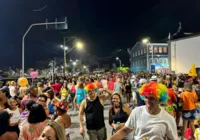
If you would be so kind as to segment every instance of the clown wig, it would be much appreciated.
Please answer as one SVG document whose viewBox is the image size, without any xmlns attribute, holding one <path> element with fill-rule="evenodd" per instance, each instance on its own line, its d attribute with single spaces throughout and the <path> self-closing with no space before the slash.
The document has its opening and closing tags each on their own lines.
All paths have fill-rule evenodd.
<svg viewBox="0 0 200 140">
<path fill-rule="evenodd" d="M 144 97 L 147 96 L 147 97 L 149 96 L 153 96 L 159 100 L 160 102 L 165 103 L 169 98 L 167 90 L 167 87 L 164 85 L 160 83 L 159 84 L 155 82 L 149 82 L 151 83 L 144 84 L 139 91 L 140 94 L 143 100 L 144 100 Z"/>
<path fill-rule="evenodd" d="M 97 93 L 98 89 L 96 85 L 97 84 L 91 83 L 89 84 L 84 88 L 87 93 L 88 93 L 89 90 L 95 90 Z"/>
</svg>

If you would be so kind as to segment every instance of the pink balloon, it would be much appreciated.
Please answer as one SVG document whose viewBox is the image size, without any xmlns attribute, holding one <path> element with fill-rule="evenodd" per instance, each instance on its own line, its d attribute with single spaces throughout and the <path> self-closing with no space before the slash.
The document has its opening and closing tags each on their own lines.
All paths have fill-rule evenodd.
<svg viewBox="0 0 200 140">
<path fill-rule="evenodd" d="M 31 72 L 30 75 L 32 78 L 36 78 L 38 76 L 38 72 L 36 70 L 35 72 Z"/>
</svg>

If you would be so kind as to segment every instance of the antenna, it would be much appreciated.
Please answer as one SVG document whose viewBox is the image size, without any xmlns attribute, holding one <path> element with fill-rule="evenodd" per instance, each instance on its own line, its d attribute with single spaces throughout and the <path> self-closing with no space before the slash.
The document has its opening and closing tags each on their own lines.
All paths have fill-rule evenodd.
<svg viewBox="0 0 200 140">
<path fill-rule="evenodd" d="M 48 25 L 47 22 L 48 24 L 48 19 L 46 19 L 46 30 L 48 30 Z"/>
<path fill-rule="evenodd" d="M 57 18 L 55 18 L 55 24 L 56 22 L 55 26 L 55 29 L 57 29 Z"/>
</svg>

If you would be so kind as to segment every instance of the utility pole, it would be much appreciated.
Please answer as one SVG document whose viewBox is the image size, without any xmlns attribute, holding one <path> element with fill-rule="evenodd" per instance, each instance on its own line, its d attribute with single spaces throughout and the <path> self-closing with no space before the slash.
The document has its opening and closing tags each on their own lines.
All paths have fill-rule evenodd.
<svg viewBox="0 0 200 140">
<path fill-rule="evenodd" d="M 54 60 L 52 62 L 52 80 L 54 83 L 54 75 L 55 63 L 55 57 Z"/>
<path fill-rule="evenodd" d="M 66 62 L 67 57 L 67 53 L 69 53 L 74 47 L 73 47 L 69 50 L 67 51 L 69 52 L 66 52 L 66 43 L 74 39 L 76 39 L 76 37 L 64 37 L 63 40 L 63 49 L 64 53 L 63 51 L 64 57 L 64 63 L 63 67 L 64 65 L 63 71 L 63 75 L 65 78 L 65 74 L 67 70 L 66 71 L 66 67 L 67 61 Z"/>
<path fill-rule="evenodd" d="M 63 45 L 64 57 L 64 64 L 63 75 L 65 79 L 66 66 L 66 52 L 65 48 L 66 38 L 64 36 L 64 43 L 63 41 L 64 47 Z"/>
</svg>

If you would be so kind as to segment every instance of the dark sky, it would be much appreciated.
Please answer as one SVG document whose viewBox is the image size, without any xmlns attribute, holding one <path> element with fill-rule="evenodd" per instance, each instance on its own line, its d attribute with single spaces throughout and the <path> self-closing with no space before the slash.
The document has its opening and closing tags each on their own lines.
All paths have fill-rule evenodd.
<svg viewBox="0 0 200 140">
<path fill-rule="evenodd" d="M 76 36 L 82 39 L 86 45 L 85 51 L 88 53 L 103 57 L 109 56 L 118 48 L 125 50 L 132 47 L 138 41 L 147 36 L 151 38 L 151 42 L 157 42 L 167 37 L 170 32 L 175 33 L 178 27 L 178 22 L 181 21 L 185 32 L 200 32 L 200 19 L 199 21 L 200 14 L 200 10 L 198 7 L 200 4 L 200 0 L 129 0 L 1 0 L 0 3 L 0 46 L 1 50 L 0 61 L 0 67 L 14 65 L 17 67 L 21 67 L 21 38 L 30 24 L 37 22 L 44 22 L 47 17 L 49 21 L 53 21 L 57 17 L 59 21 L 63 21 L 65 16 L 68 16 L 69 30 L 56 30 L 51 26 L 49 30 L 45 30 L 45 26 L 41 27 L 34 27 L 29 33 L 26 38 L 25 53 L 25 67 L 34 67 L 37 61 L 44 60 L 55 57 L 62 57 L 63 54 L 61 50 L 58 46 L 62 43 L 62 36 Z M 47 7 L 41 11 L 36 12 L 34 9 L 40 9 L 46 5 Z"/>
</svg>

